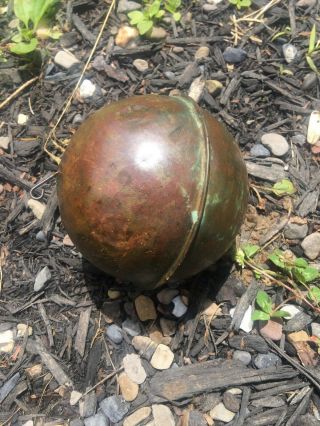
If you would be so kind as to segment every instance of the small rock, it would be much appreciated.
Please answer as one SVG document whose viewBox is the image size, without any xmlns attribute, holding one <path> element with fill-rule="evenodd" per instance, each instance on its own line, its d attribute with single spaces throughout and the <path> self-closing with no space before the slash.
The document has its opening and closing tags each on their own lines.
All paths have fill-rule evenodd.
<svg viewBox="0 0 320 426">
<path fill-rule="evenodd" d="M 141 424 L 146 418 L 150 416 L 151 412 L 151 408 L 149 407 L 143 407 L 137 410 L 125 419 L 123 423 L 123 426 L 135 426 Z"/>
<path fill-rule="evenodd" d="M 285 59 L 288 64 L 292 63 L 296 57 L 298 52 L 297 48 L 294 45 L 287 43 L 285 44 L 283 44 L 282 48 L 283 54 Z"/>
<path fill-rule="evenodd" d="M 129 318 L 127 318 L 122 324 L 122 328 L 128 335 L 132 337 L 137 336 L 141 333 L 141 328 L 139 323 Z"/>
<path fill-rule="evenodd" d="M 164 370 L 170 368 L 171 365 L 174 359 L 174 355 L 170 348 L 168 346 L 161 344 L 159 344 L 156 349 L 152 357 L 150 362 L 153 367 L 160 370 Z"/>
<path fill-rule="evenodd" d="M 72 32 L 67 32 L 62 35 L 59 40 L 61 47 L 67 49 L 75 45 L 78 41 L 78 33 L 75 31 L 70 31 Z"/>
<path fill-rule="evenodd" d="M 124 369 L 129 378 L 134 382 L 138 384 L 142 384 L 145 380 L 147 376 L 145 370 L 142 365 L 141 362 L 139 355 L 135 354 L 127 354 L 123 359 L 123 361 Z"/>
<path fill-rule="evenodd" d="M 91 98 L 94 94 L 96 90 L 96 86 L 89 80 L 88 79 L 84 79 L 81 84 L 79 88 L 79 94 L 82 99 L 86 99 Z"/>
<path fill-rule="evenodd" d="M 202 8 L 204 12 L 209 13 L 216 10 L 217 8 L 218 7 L 214 4 L 211 4 L 205 3 Z"/>
<path fill-rule="evenodd" d="M 250 353 L 246 351 L 236 350 L 235 350 L 233 354 L 233 359 L 236 360 L 241 361 L 243 364 L 248 365 L 251 361 L 251 357 Z"/>
<path fill-rule="evenodd" d="M 281 309 L 289 314 L 290 315 L 285 318 L 288 320 L 293 319 L 295 316 L 301 312 L 299 308 L 294 305 L 289 304 L 285 304 Z"/>
<path fill-rule="evenodd" d="M 122 330 L 120 327 L 115 324 L 111 324 L 107 329 L 106 333 L 109 339 L 113 342 L 117 344 L 119 344 L 121 343 L 123 339 Z"/>
<path fill-rule="evenodd" d="M 197 60 L 209 57 L 210 51 L 209 47 L 205 46 L 200 46 L 195 53 L 195 59 Z"/>
<path fill-rule="evenodd" d="M 127 413 L 129 410 L 130 405 L 122 398 L 122 397 L 114 395 L 109 397 L 108 397 L 101 401 L 100 403 L 100 407 L 104 415 L 108 417 L 112 423 L 115 423 L 120 422 Z"/>
<path fill-rule="evenodd" d="M 228 423 L 232 421 L 235 415 L 236 414 L 226 408 L 222 402 L 217 405 L 210 411 L 210 415 L 213 420 L 216 420 Z"/>
<path fill-rule="evenodd" d="M 63 239 L 63 245 L 69 247 L 74 247 L 74 244 L 68 234 L 66 234 Z"/>
<path fill-rule="evenodd" d="M 180 296 L 176 296 L 176 297 L 172 299 L 172 303 L 174 304 L 174 308 L 172 312 L 173 315 L 178 318 L 182 317 L 187 311 L 188 308 L 187 307 L 183 302 Z"/>
<path fill-rule="evenodd" d="M 320 338 L 320 324 L 315 322 L 311 323 L 311 325 L 312 335 L 317 337 Z"/>
<path fill-rule="evenodd" d="M 46 206 L 39 201 L 33 199 L 29 199 L 27 205 L 28 203 L 28 206 L 32 211 L 35 217 L 40 221 L 44 213 Z"/>
<path fill-rule="evenodd" d="M 120 27 L 120 28 L 115 39 L 115 44 L 120 47 L 125 48 L 129 43 L 130 42 L 136 39 L 139 35 L 139 33 L 137 29 L 129 26 L 122 26 L 124 27 Z"/>
<path fill-rule="evenodd" d="M 254 358 L 254 362 L 255 366 L 259 369 L 262 369 L 275 366 L 280 366 L 282 363 L 280 357 L 276 355 L 271 352 L 270 352 L 266 354 L 259 354 Z"/>
<path fill-rule="evenodd" d="M 188 96 L 192 99 L 197 103 L 199 102 L 203 94 L 204 89 L 205 85 L 205 81 L 201 79 L 203 78 L 200 76 L 193 81 L 189 89 Z"/>
<path fill-rule="evenodd" d="M 231 388 L 226 391 L 234 395 L 240 395 L 242 394 L 242 390 L 239 388 Z"/>
<path fill-rule="evenodd" d="M 317 0 L 300 0 L 296 3 L 296 7 L 306 8 L 310 7 L 310 8 L 314 6 L 316 4 Z"/>
<path fill-rule="evenodd" d="M 172 49 L 173 53 L 180 53 L 184 52 L 184 48 L 181 46 L 174 46 Z"/>
<path fill-rule="evenodd" d="M 38 233 L 37 231 L 36 237 L 35 237 L 37 241 L 44 242 L 48 241 L 47 240 L 45 235 L 43 231 L 41 229 Z"/>
<path fill-rule="evenodd" d="M 1 136 L 0 139 L 0 148 L 4 150 L 7 150 L 9 146 L 10 142 L 10 137 L 6 136 Z"/>
<path fill-rule="evenodd" d="M 28 420 L 28 421 L 22 424 L 22 426 L 34 426 L 34 424 L 33 420 Z"/>
<path fill-rule="evenodd" d="M 314 73 L 309 73 L 304 76 L 302 84 L 302 88 L 303 90 L 307 90 L 312 88 L 316 86 L 318 79 L 317 75 Z"/>
<path fill-rule="evenodd" d="M 276 133 L 267 133 L 262 136 L 261 139 L 262 144 L 265 145 L 271 150 L 272 154 L 278 157 L 284 156 L 288 152 L 289 148 L 289 145 L 285 138 L 281 135 Z"/>
<path fill-rule="evenodd" d="M 70 402 L 69 402 L 71 406 L 73 406 L 77 404 L 82 396 L 82 393 L 74 390 L 71 393 L 70 398 Z"/>
<path fill-rule="evenodd" d="M 84 398 L 80 400 L 79 405 L 79 410 L 80 416 L 84 418 L 92 416 L 96 413 L 97 401 L 97 399 L 95 391 L 90 392 L 84 396 Z"/>
<path fill-rule="evenodd" d="M 306 139 L 305 135 L 301 134 L 297 134 L 293 136 L 292 137 L 292 142 L 297 145 L 302 146 L 306 143 Z"/>
<path fill-rule="evenodd" d="M 65 69 L 69 69 L 76 64 L 78 64 L 80 62 L 72 53 L 67 51 L 62 50 L 58 52 L 57 53 L 54 58 L 54 62 L 61 67 Z"/>
<path fill-rule="evenodd" d="M 119 299 L 120 295 L 121 297 L 121 292 L 119 290 L 113 289 L 109 289 L 107 293 L 109 298 L 113 300 Z"/>
<path fill-rule="evenodd" d="M 12 330 L 5 330 L 7 331 L 0 332 L 0 353 L 11 353 L 14 347 L 14 334 Z"/>
<path fill-rule="evenodd" d="M 299 342 L 308 342 L 310 339 L 309 335 L 303 330 L 300 331 L 291 333 L 287 336 L 289 341 L 294 343 Z"/>
<path fill-rule="evenodd" d="M 223 53 L 224 60 L 229 63 L 233 64 L 237 64 L 242 62 L 242 61 L 246 59 L 247 55 L 246 51 L 240 48 L 236 48 L 228 46 Z"/>
<path fill-rule="evenodd" d="M 17 123 L 20 125 L 25 125 L 28 121 L 29 118 L 28 115 L 22 114 L 24 113 L 19 113 L 17 119 Z"/>
<path fill-rule="evenodd" d="M 31 336 L 33 332 L 33 331 L 32 327 L 26 324 L 21 323 L 17 325 L 17 337 L 19 338 L 24 337 L 27 330 L 28 328 L 28 336 Z"/>
<path fill-rule="evenodd" d="M 176 322 L 162 317 L 161 319 L 160 317 L 160 326 L 164 337 L 165 336 L 171 336 L 175 334 L 177 325 L 176 326 Z"/>
<path fill-rule="evenodd" d="M 320 252 L 320 232 L 315 232 L 305 237 L 301 244 L 301 246 L 303 249 L 305 254 L 310 260 L 314 260 L 315 259 L 319 256 Z"/>
<path fill-rule="evenodd" d="M 235 413 L 236 413 L 239 411 L 240 407 L 240 401 L 238 397 L 232 393 L 228 391 L 225 391 L 223 395 L 223 403 L 226 408 L 231 411 Z"/>
<path fill-rule="evenodd" d="M 302 330 L 308 326 L 312 321 L 312 317 L 301 310 L 299 313 L 295 315 L 292 319 L 288 320 L 285 326 L 284 325 L 284 330 L 287 332 L 294 332 Z"/>
<path fill-rule="evenodd" d="M 153 27 L 151 33 L 146 36 L 151 40 L 161 40 L 167 37 L 167 33 L 163 28 L 159 27 Z"/>
<path fill-rule="evenodd" d="M 250 150 L 250 155 L 254 157 L 259 157 L 263 158 L 268 157 L 270 156 L 270 152 L 264 145 L 260 144 L 254 144 Z"/>
<path fill-rule="evenodd" d="M 132 11 L 137 10 L 142 8 L 142 6 L 141 4 L 134 1 L 126 0 L 119 0 L 117 9 L 117 13 L 123 13 Z"/>
<path fill-rule="evenodd" d="M 159 329 L 155 325 L 150 329 L 149 333 L 149 337 L 157 344 L 162 344 L 166 345 L 170 344 L 171 340 L 171 338 L 167 336 L 165 337 Z"/>
<path fill-rule="evenodd" d="M 157 426 L 175 426 L 175 421 L 173 415 L 171 411 L 166 405 L 160 404 L 156 404 L 152 405 L 152 412 L 154 420 L 154 425 Z"/>
<path fill-rule="evenodd" d="M 157 318 L 157 315 L 153 301 L 150 298 L 143 295 L 141 295 L 136 298 L 134 302 L 137 313 L 138 316 L 141 321 L 154 320 Z"/>
<path fill-rule="evenodd" d="M 190 426 L 207 426 L 208 424 L 205 419 L 204 415 L 200 412 L 195 410 L 189 411 L 185 410 L 185 415 L 181 418 L 182 422 L 181 425 Z"/>
<path fill-rule="evenodd" d="M 124 399 L 129 402 L 133 401 L 137 396 L 139 392 L 139 385 L 131 380 L 128 375 L 124 372 L 119 375 L 118 379 L 118 383 L 121 391 L 121 393 Z"/>
<path fill-rule="evenodd" d="M 165 305 L 166 305 L 170 304 L 174 297 L 178 295 L 179 293 L 180 292 L 176 289 L 164 288 L 166 289 L 161 290 L 157 295 L 157 300 L 158 298 L 159 302 Z"/>
<path fill-rule="evenodd" d="M 220 81 L 216 80 L 206 80 L 206 87 L 208 91 L 211 95 L 219 93 L 222 89 L 223 88 L 223 84 Z"/>
<path fill-rule="evenodd" d="M 36 364 L 31 367 L 25 369 L 26 374 L 30 377 L 29 378 L 34 380 L 40 376 L 42 375 L 43 367 L 42 369 L 42 364 Z"/>
<path fill-rule="evenodd" d="M 248 333 L 252 330 L 253 326 L 253 322 L 251 318 L 252 316 L 252 306 L 249 306 L 246 311 L 244 315 L 239 328 Z M 230 309 L 230 314 L 233 319 L 234 311 L 235 313 L 235 308 L 231 308 L 233 309 Z"/>
<path fill-rule="evenodd" d="M 78 124 L 81 124 L 83 121 L 83 116 L 79 113 L 78 113 L 73 117 L 72 124 L 80 125 Z"/>
<path fill-rule="evenodd" d="M 308 231 L 308 226 L 307 224 L 299 223 L 293 223 L 289 222 L 286 226 L 284 230 L 284 234 L 285 238 L 290 239 L 302 239 L 307 235 Z"/>
<path fill-rule="evenodd" d="M 157 347 L 157 346 L 149 337 L 143 336 L 136 336 L 132 338 L 132 343 L 134 347 L 139 353 L 140 355 L 149 361 L 152 357 Z"/>
<path fill-rule="evenodd" d="M 84 425 L 87 426 L 109 426 L 109 422 L 103 413 L 99 412 L 98 413 L 85 419 L 84 420 Z M 71 424 L 69 425 L 71 426 Z"/>
<path fill-rule="evenodd" d="M 273 320 L 271 319 L 267 321 L 267 323 L 260 328 L 260 333 L 263 337 L 268 338 L 275 341 L 279 341 L 281 339 L 283 326 L 282 325 L 281 321 Z"/>
<path fill-rule="evenodd" d="M 142 59 L 136 59 L 133 61 L 133 65 L 137 70 L 138 71 L 142 73 L 148 70 L 149 66 L 147 61 Z"/>
<path fill-rule="evenodd" d="M 51 278 L 51 273 L 48 267 L 46 266 L 38 272 L 35 279 L 34 287 L 34 291 L 37 292 L 41 290 L 42 290 L 45 285 Z"/>
</svg>

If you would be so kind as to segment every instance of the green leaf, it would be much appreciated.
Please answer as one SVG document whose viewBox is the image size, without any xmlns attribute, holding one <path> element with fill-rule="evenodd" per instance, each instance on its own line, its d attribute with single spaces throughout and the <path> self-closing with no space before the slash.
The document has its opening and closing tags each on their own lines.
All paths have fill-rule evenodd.
<svg viewBox="0 0 320 426">
<path fill-rule="evenodd" d="M 255 310 L 252 314 L 251 318 L 253 322 L 254 321 L 259 320 L 266 321 L 270 319 L 270 315 L 264 312 L 259 310 Z"/>
<path fill-rule="evenodd" d="M 165 12 L 164 10 L 159 10 L 159 12 L 154 16 L 158 19 L 160 19 L 164 16 Z"/>
<path fill-rule="evenodd" d="M 309 55 L 313 52 L 315 47 L 316 33 L 316 28 L 315 24 L 314 24 L 310 33 L 309 43 L 308 52 Z"/>
<path fill-rule="evenodd" d="M 235 262 L 239 264 L 238 265 L 242 267 L 243 269 L 244 265 L 245 254 L 244 251 L 240 248 L 239 248 L 236 253 L 235 258 Z"/>
<path fill-rule="evenodd" d="M 291 181 L 287 179 L 283 179 L 283 180 L 273 185 L 272 190 L 275 195 L 279 196 L 288 195 L 292 195 L 296 190 Z"/>
<path fill-rule="evenodd" d="M 174 20 L 177 22 L 179 22 L 181 18 L 181 13 L 179 12 L 175 12 L 174 14 L 173 12 L 173 16 L 172 14 Z"/>
<path fill-rule="evenodd" d="M 272 301 L 271 299 L 265 291 L 260 290 L 257 292 L 256 301 L 257 305 L 266 313 L 269 314 L 272 310 Z"/>
<path fill-rule="evenodd" d="M 271 315 L 271 317 L 281 318 L 284 317 L 290 317 L 290 314 L 288 312 L 281 310 L 276 310 L 278 311 L 274 311 Z"/>
<path fill-rule="evenodd" d="M 155 16 L 159 11 L 160 10 L 161 2 L 159 0 L 155 0 L 150 6 L 148 9 L 148 13 L 150 17 L 151 18 Z"/>
<path fill-rule="evenodd" d="M 149 20 L 142 20 L 137 24 L 137 28 L 138 28 L 140 34 L 143 35 L 145 34 L 152 29 L 153 25 L 153 21 Z"/>
<path fill-rule="evenodd" d="M 286 267 L 286 265 L 282 258 L 283 255 L 281 251 L 281 250 L 276 249 L 273 253 L 269 255 L 268 259 L 277 266 L 282 269 L 285 269 Z"/>
<path fill-rule="evenodd" d="M 128 16 L 130 20 L 130 24 L 132 25 L 136 25 L 137 24 L 141 21 L 145 19 L 144 14 L 140 11 L 133 11 L 128 13 Z"/>
<path fill-rule="evenodd" d="M 319 271 L 315 268 L 308 266 L 304 268 L 296 268 L 298 267 L 293 268 L 292 272 L 294 277 L 299 281 L 304 284 L 311 282 L 320 277 L 320 275 Z"/>
<path fill-rule="evenodd" d="M 240 3 L 242 7 L 250 7 L 251 3 L 251 0 L 240 0 Z"/>
<path fill-rule="evenodd" d="M 19 32 L 19 34 L 14 35 L 11 39 L 13 42 L 18 43 L 22 41 L 22 36 Z"/>
<path fill-rule="evenodd" d="M 304 268 L 308 267 L 308 263 L 305 259 L 301 258 L 296 258 L 294 263 L 295 267 L 300 268 Z"/>
<path fill-rule="evenodd" d="M 28 27 L 30 19 L 31 21 L 32 11 L 33 7 L 36 0 L 14 0 L 14 2 L 13 6 L 15 15 L 24 23 L 25 27 L 29 28 Z"/>
<path fill-rule="evenodd" d="M 315 72 L 317 74 L 319 74 L 319 71 L 312 58 L 310 57 L 312 56 L 306 55 L 306 60 L 311 70 Z"/>
<path fill-rule="evenodd" d="M 238 1 L 239 0 L 229 0 L 230 3 L 234 5 L 237 5 Z"/>
<path fill-rule="evenodd" d="M 253 257 L 260 249 L 261 248 L 257 245 L 247 244 L 242 248 L 244 252 L 246 257 L 249 258 Z"/>
<path fill-rule="evenodd" d="M 308 293 L 308 297 L 310 300 L 315 302 L 318 303 L 320 302 L 320 289 L 318 287 L 314 287 L 310 289 Z"/>
<path fill-rule="evenodd" d="M 34 25 L 34 29 L 36 29 L 40 21 L 50 8 L 58 2 L 58 0 L 33 0 L 32 2 L 33 6 L 32 9 L 32 13 L 30 17 Z"/>
<path fill-rule="evenodd" d="M 23 55 L 31 52 L 35 50 L 37 46 L 38 42 L 36 38 L 32 38 L 29 43 L 19 42 L 21 43 L 14 44 L 10 47 L 10 51 L 18 55 Z"/>
</svg>

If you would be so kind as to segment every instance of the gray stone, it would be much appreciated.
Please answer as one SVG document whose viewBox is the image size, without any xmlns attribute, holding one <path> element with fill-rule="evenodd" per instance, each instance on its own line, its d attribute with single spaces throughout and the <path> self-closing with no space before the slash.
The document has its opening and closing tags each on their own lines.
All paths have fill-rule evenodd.
<svg viewBox="0 0 320 426">
<path fill-rule="evenodd" d="M 38 233 L 37 231 L 36 237 L 35 235 L 36 240 L 42 242 L 46 242 L 47 240 L 45 235 L 43 231 L 41 229 Z"/>
<path fill-rule="evenodd" d="M 100 403 L 100 407 L 104 414 L 104 415 L 108 417 L 112 423 L 115 423 L 120 422 L 127 413 L 129 411 L 130 405 L 129 403 L 128 403 L 120 396 L 113 395 L 113 396 L 108 397 L 101 401 Z"/>
<path fill-rule="evenodd" d="M 141 328 L 139 323 L 129 318 L 127 318 L 122 324 L 122 328 L 126 333 L 132 337 L 140 335 L 141 331 Z"/>
<path fill-rule="evenodd" d="M 187 311 L 188 308 L 187 307 L 183 302 L 180 296 L 176 296 L 172 301 L 173 305 L 174 303 L 174 308 L 172 312 L 173 315 L 178 318 L 182 317 Z"/>
<path fill-rule="evenodd" d="M 72 123 L 75 124 L 81 124 L 83 120 L 83 118 L 81 114 L 77 113 L 73 118 Z"/>
<path fill-rule="evenodd" d="M 4 150 L 7 150 L 9 146 L 10 142 L 10 137 L 8 136 L 1 136 L 0 139 L 0 148 Z"/>
<path fill-rule="evenodd" d="M 246 351 L 236 350 L 235 350 L 233 354 L 233 359 L 236 360 L 241 361 L 243 364 L 248 365 L 251 361 L 251 357 L 250 353 Z"/>
<path fill-rule="evenodd" d="M 292 135 L 292 139 L 291 137 L 293 143 L 297 145 L 302 146 L 306 143 L 306 139 L 305 135 L 301 134 L 297 134 L 293 136 Z"/>
<path fill-rule="evenodd" d="M 34 291 L 36 292 L 40 291 L 51 278 L 51 273 L 48 267 L 46 265 L 44 268 L 40 270 L 36 276 L 34 286 Z"/>
<path fill-rule="evenodd" d="M 320 323 L 312 322 L 311 325 L 312 335 L 317 337 L 320 338 Z"/>
<path fill-rule="evenodd" d="M 92 391 L 87 394 L 84 397 L 79 403 L 79 410 L 81 417 L 85 418 L 93 416 L 96 412 L 97 402 L 95 391 Z"/>
<path fill-rule="evenodd" d="M 250 150 L 250 155 L 256 157 L 262 157 L 260 158 L 268 157 L 270 156 L 270 152 L 264 145 L 260 144 L 254 144 Z"/>
<path fill-rule="evenodd" d="M 109 426 L 110 423 L 108 419 L 106 418 L 102 412 L 98 412 L 98 413 L 92 416 L 85 419 L 84 421 L 84 425 L 87 426 Z"/>
<path fill-rule="evenodd" d="M 315 259 L 319 256 L 320 252 L 320 232 L 315 232 L 305 237 L 301 244 L 301 246 L 303 249 L 305 254 L 310 260 L 314 260 Z"/>
<path fill-rule="evenodd" d="M 203 414 L 198 411 L 193 410 L 189 412 L 188 426 L 207 426 L 208 423 L 205 420 Z"/>
<path fill-rule="evenodd" d="M 264 180 L 271 182 L 277 182 L 281 180 L 286 178 L 288 174 L 284 169 L 284 165 L 275 163 L 269 158 L 267 162 L 266 158 L 266 164 L 259 164 L 256 162 L 246 161 L 246 165 L 249 176 L 250 175 L 258 178 Z"/>
<path fill-rule="evenodd" d="M 54 58 L 54 62 L 61 67 L 65 69 L 69 69 L 73 66 L 81 62 L 72 54 L 73 53 L 66 51 L 62 50 L 58 52 L 57 53 Z"/>
<path fill-rule="evenodd" d="M 137 70 L 138 71 L 142 73 L 148 70 L 149 66 L 147 61 L 143 59 L 136 59 L 133 61 L 133 65 Z"/>
<path fill-rule="evenodd" d="M 231 411 L 235 413 L 236 413 L 239 411 L 240 407 L 240 398 L 232 393 L 228 391 L 225 391 L 223 395 L 223 403 L 226 408 Z"/>
<path fill-rule="evenodd" d="M 306 224 L 292 223 L 288 223 L 284 230 L 284 234 L 285 238 L 290 239 L 301 239 L 305 237 L 307 235 L 308 231 L 308 225 Z"/>
<path fill-rule="evenodd" d="M 159 302 L 166 305 L 170 304 L 174 297 L 176 297 L 179 293 L 180 292 L 176 289 L 165 288 L 158 293 L 157 294 L 157 298 Z"/>
<path fill-rule="evenodd" d="M 117 344 L 119 344 L 121 343 L 123 339 L 122 330 L 120 327 L 115 324 L 111 324 L 107 329 L 106 333 L 109 339 L 113 342 Z"/>
<path fill-rule="evenodd" d="M 210 4 L 206 3 L 207 4 L 204 4 L 202 8 L 204 12 L 209 13 L 216 10 L 217 8 L 218 7 L 214 4 Z"/>
<path fill-rule="evenodd" d="M 287 332 L 294 332 L 302 330 L 308 325 L 312 322 L 312 317 L 304 312 L 303 313 L 302 311 L 297 314 L 285 324 L 284 329 Z"/>
<path fill-rule="evenodd" d="M 254 358 L 254 362 L 255 366 L 259 369 L 262 369 L 275 366 L 280 366 L 282 363 L 280 357 L 271 352 L 270 352 L 266 354 L 259 354 Z"/>
<path fill-rule="evenodd" d="M 312 7 L 316 4 L 317 0 L 300 0 L 296 3 L 296 7 L 307 8 Z"/>
<path fill-rule="evenodd" d="M 123 13 L 132 11 L 137 10 L 142 8 L 142 6 L 141 4 L 134 1 L 124 0 L 119 0 L 118 4 L 117 13 Z"/>
<path fill-rule="evenodd" d="M 284 156 L 288 152 L 289 148 L 289 145 L 285 138 L 281 135 L 276 133 L 265 133 L 261 138 L 261 140 L 262 144 L 266 146 L 271 150 L 272 154 L 278 157 Z"/>
<path fill-rule="evenodd" d="M 293 45 L 289 43 L 287 43 L 282 46 L 282 48 L 283 54 L 286 61 L 289 64 L 294 61 L 294 60 L 297 56 L 298 52 L 297 48 Z"/>
<path fill-rule="evenodd" d="M 240 48 L 236 48 L 228 46 L 223 53 L 224 60 L 229 63 L 236 64 L 240 63 L 247 58 L 247 52 Z"/>
<path fill-rule="evenodd" d="M 153 27 L 151 33 L 147 35 L 150 40 L 161 40 L 167 37 L 167 33 L 163 28 L 159 27 Z"/>
<path fill-rule="evenodd" d="M 312 88 L 316 86 L 318 79 L 317 75 L 314 73 L 309 73 L 305 75 L 303 79 L 302 88 L 303 90 L 307 90 Z"/>
</svg>

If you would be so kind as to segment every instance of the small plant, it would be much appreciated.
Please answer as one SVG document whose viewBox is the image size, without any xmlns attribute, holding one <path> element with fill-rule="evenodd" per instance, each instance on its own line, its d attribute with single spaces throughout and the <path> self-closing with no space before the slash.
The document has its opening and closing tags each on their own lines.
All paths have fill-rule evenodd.
<svg viewBox="0 0 320 426">
<path fill-rule="evenodd" d="M 320 49 L 320 40 L 316 41 L 316 28 L 315 24 L 314 24 L 310 33 L 308 50 L 306 54 L 306 60 L 311 70 L 315 72 L 315 73 L 319 75 L 320 74 L 318 69 L 314 62 L 313 58 L 311 57 L 314 56 Z"/>
<path fill-rule="evenodd" d="M 251 0 L 229 0 L 230 3 L 236 6 L 239 11 L 242 8 L 247 8 L 251 6 Z"/>
<path fill-rule="evenodd" d="M 130 24 L 136 26 L 140 34 L 143 35 L 151 31 L 156 21 L 162 19 L 166 11 L 170 13 L 176 22 L 181 19 L 181 13 L 177 10 L 181 5 L 181 0 L 167 0 L 163 2 L 160 0 L 154 0 L 152 3 L 146 4 L 145 8 L 141 11 L 134 11 L 127 13 L 130 20 Z"/>
<path fill-rule="evenodd" d="M 284 179 L 274 184 L 272 188 L 272 192 L 279 197 L 287 195 L 292 195 L 297 191 L 291 181 L 287 179 Z"/>
<path fill-rule="evenodd" d="M 34 51 L 37 47 L 38 43 L 37 32 L 40 22 L 53 6 L 57 4 L 59 0 L 14 0 L 13 7 L 15 15 L 20 21 L 17 34 L 12 37 L 13 42 L 10 47 L 10 52 L 20 55 L 26 54 Z M 47 29 L 46 30 L 46 36 L 55 39 L 60 37 L 61 33 Z"/>
<path fill-rule="evenodd" d="M 271 318 L 277 318 L 288 317 L 291 315 L 285 311 L 276 309 L 278 308 L 273 308 L 272 300 L 265 291 L 259 290 L 256 297 L 256 303 L 260 309 L 255 309 L 252 315 L 252 321 L 259 320 L 268 320 Z"/>
</svg>

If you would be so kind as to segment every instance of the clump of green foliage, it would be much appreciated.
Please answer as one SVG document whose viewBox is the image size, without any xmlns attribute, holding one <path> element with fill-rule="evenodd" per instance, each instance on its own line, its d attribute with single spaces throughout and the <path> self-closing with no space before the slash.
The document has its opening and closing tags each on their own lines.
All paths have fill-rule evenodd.
<svg viewBox="0 0 320 426">
<path fill-rule="evenodd" d="M 312 71 L 319 75 L 320 73 L 315 63 L 314 62 L 313 58 L 320 50 L 320 38 L 317 42 L 316 39 L 316 28 L 315 24 L 314 24 L 310 33 L 308 50 L 306 54 L 306 60 L 309 66 Z"/>
<path fill-rule="evenodd" d="M 140 10 L 129 12 L 128 16 L 130 20 L 130 24 L 136 26 L 140 34 L 142 35 L 146 34 L 151 31 L 155 23 L 163 18 L 167 11 L 177 23 L 181 18 L 181 14 L 178 10 L 181 5 L 181 0 L 155 0 L 152 2 L 145 2 L 144 8 L 140 12 Z"/>
<path fill-rule="evenodd" d="M 247 8 L 251 6 L 251 0 L 229 0 L 230 3 L 237 7 L 238 11 L 239 10 L 243 8 Z"/>
<path fill-rule="evenodd" d="M 267 321 L 271 318 L 278 318 L 287 317 L 291 315 L 283 310 L 279 310 L 273 307 L 272 301 L 268 294 L 265 291 L 259 290 L 257 294 L 255 302 L 259 309 L 255 309 L 252 315 L 252 321 L 259 320 Z"/>
<path fill-rule="evenodd" d="M 37 48 L 38 44 L 37 31 L 41 22 L 45 16 L 52 12 L 53 8 L 60 0 L 14 0 L 13 7 L 14 13 L 19 20 L 18 32 L 12 38 L 12 43 L 10 46 L 10 51 L 15 54 L 22 55 L 32 52 Z M 52 31 L 48 28 L 46 28 L 46 36 L 55 39 L 59 38 L 62 34 L 56 31 Z"/>
</svg>

